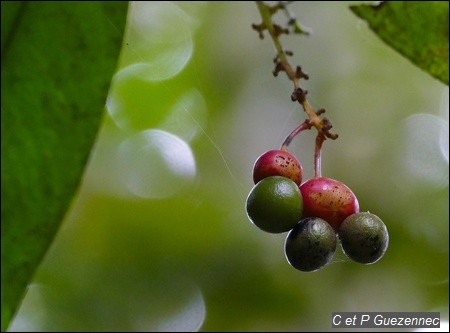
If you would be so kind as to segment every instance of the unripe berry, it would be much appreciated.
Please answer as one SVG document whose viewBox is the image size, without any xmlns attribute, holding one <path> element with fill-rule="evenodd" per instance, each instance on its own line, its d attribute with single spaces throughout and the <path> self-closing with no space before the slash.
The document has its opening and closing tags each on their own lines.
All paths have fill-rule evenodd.
<svg viewBox="0 0 450 333">
<path fill-rule="evenodd" d="M 349 216 L 355 213 L 359 212 L 359 204 L 357 199 L 351 189 L 341 182 L 330 178 L 320 177 L 308 180 L 299 187 L 303 198 L 303 217 L 320 217 L 329 223 L 334 229 L 337 232 L 341 223 Z"/>
<path fill-rule="evenodd" d="M 262 230 L 271 233 L 282 233 L 290 230 L 301 220 L 303 204 L 299 188 L 292 180 L 281 176 L 271 176 L 264 179 L 257 183 L 250 192 L 247 198 L 246 205 L 247 214 L 251 222 Z"/>
<path fill-rule="evenodd" d="M 285 150 L 270 150 L 261 155 L 255 162 L 253 170 L 253 180 L 255 184 L 266 177 L 273 176 L 282 176 L 291 179 L 298 185 L 300 185 L 303 177 L 303 168 L 299 161 L 289 152 Z"/>
</svg>

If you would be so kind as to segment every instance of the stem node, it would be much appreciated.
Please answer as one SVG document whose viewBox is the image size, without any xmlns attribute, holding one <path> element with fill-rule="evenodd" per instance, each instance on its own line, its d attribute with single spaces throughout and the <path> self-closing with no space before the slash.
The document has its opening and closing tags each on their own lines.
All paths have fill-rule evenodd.
<svg viewBox="0 0 450 333">
<path fill-rule="evenodd" d="M 327 111 L 323 108 L 320 109 L 315 112 L 317 116 L 318 116 L 326 112 Z"/>
<path fill-rule="evenodd" d="M 308 80 L 309 78 L 308 74 L 307 74 L 304 72 L 302 70 L 300 66 L 297 66 L 296 68 L 295 77 L 298 79 L 305 78 L 303 79 Z"/>
</svg>

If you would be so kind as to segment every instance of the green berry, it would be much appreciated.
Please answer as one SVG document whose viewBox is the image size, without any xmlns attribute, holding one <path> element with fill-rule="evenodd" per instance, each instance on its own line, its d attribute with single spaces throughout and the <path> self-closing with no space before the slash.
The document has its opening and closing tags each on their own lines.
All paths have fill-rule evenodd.
<svg viewBox="0 0 450 333">
<path fill-rule="evenodd" d="M 297 184 L 290 179 L 280 176 L 270 176 L 258 182 L 253 188 L 247 197 L 246 206 L 247 214 L 252 223 L 264 231 L 272 233 L 280 233 L 288 231 L 294 227 L 302 217 L 303 202 L 300 191 Z"/>
<path fill-rule="evenodd" d="M 315 217 L 309 217 L 299 222 L 289 233 L 285 242 L 285 254 L 287 259 L 291 266 L 301 271 L 310 272 L 318 270 L 327 265 L 333 258 L 336 248 L 337 239 L 334 229 L 323 219 Z"/>
<path fill-rule="evenodd" d="M 379 260 L 385 253 L 387 249 L 389 241 L 389 235 L 386 227 L 382 220 L 377 216 L 368 212 L 360 212 L 349 216 L 342 223 L 339 230 L 339 236 L 344 253 L 351 259 L 359 263 L 366 264 L 372 264 Z"/>
</svg>

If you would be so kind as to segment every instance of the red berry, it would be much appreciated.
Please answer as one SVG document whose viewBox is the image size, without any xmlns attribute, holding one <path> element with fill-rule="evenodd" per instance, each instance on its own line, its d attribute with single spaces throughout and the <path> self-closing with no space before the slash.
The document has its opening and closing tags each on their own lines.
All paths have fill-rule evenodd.
<svg viewBox="0 0 450 333">
<path fill-rule="evenodd" d="M 273 176 L 282 176 L 291 179 L 298 185 L 300 185 L 303 177 L 303 168 L 299 161 L 289 152 L 285 150 L 270 150 L 261 155 L 255 162 L 253 170 L 253 179 L 255 184 L 266 177 Z"/>
<path fill-rule="evenodd" d="M 341 223 L 349 216 L 355 213 L 359 212 L 359 204 L 357 199 L 351 189 L 341 182 L 330 178 L 323 177 L 319 177 L 308 180 L 299 187 L 302 194 L 304 206 L 303 217 L 320 217 L 329 223 L 334 229 L 337 232 Z"/>
</svg>

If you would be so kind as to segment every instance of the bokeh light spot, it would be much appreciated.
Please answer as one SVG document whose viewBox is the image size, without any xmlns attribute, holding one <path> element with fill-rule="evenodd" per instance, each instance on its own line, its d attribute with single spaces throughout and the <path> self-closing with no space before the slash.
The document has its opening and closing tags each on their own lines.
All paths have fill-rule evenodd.
<svg viewBox="0 0 450 333">
<path fill-rule="evenodd" d="M 207 108 L 205 101 L 202 95 L 198 90 L 194 88 L 182 95 L 169 111 L 167 116 L 159 127 L 177 135 L 188 142 L 195 138 L 205 125 L 206 124 Z"/>
<path fill-rule="evenodd" d="M 174 135 L 161 130 L 152 129 L 141 132 L 124 141 L 119 147 L 118 154 L 121 173 L 121 180 L 126 188 L 133 194 L 143 198 L 162 198 L 171 196 L 183 189 L 192 182 L 196 173 L 196 166 L 193 154 L 189 146 L 185 141 Z"/>
<path fill-rule="evenodd" d="M 132 2 L 130 6 L 128 21 L 128 25 L 125 37 L 126 45 L 130 52 L 123 52 L 120 64 L 120 67 L 125 67 L 131 64 L 138 63 L 146 64 L 144 69 L 138 72 L 140 77 L 145 80 L 154 81 L 166 80 L 178 74 L 185 66 L 192 56 L 193 46 L 192 34 L 190 24 L 190 17 L 176 5 L 170 2 L 164 2 L 157 1 L 153 2 Z"/>
<path fill-rule="evenodd" d="M 448 160 L 442 151 L 448 150 L 448 143 L 446 147 L 443 147 L 443 142 L 448 142 L 448 124 L 444 119 L 428 114 L 417 114 L 407 118 L 404 123 L 403 130 L 403 138 L 405 143 L 403 161 L 403 167 L 414 180 L 419 183 L 424 183 L 437 188 L 442 188 L 448 185 Z M 441 138 L 446 136 L 447 140 Z"/>
<path fill-rule="evenodd" d="M 109 114 L 116 125 L 120 128 L 126 130 L 133 130 L 137 131 L 155 127 L 163 120 L 168 110 L 173 106 L 174 94 L 164 86 L 158 83 L 146 81 L 139 78 L 138 72 L 145 68 L 146 64 L 135 64 L 117 73 L 114 77 L 106 103 L 106 107 Z"/>
<path fill-rule="evenodd" d="M 157 326 L 156 331 L 163 332 L 182 332 L 180 331 L 193 332 L 198 331 L 201 327 L 205 318 L 206 310 L 204 300 L 202 294 L 199 289 L 195 289 L 189 299 L 186 305 L 171 315 L 166 318 L 160 323 Z"/>
</svg>

